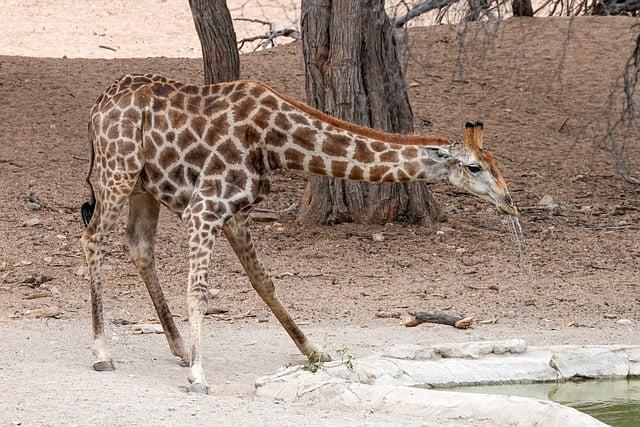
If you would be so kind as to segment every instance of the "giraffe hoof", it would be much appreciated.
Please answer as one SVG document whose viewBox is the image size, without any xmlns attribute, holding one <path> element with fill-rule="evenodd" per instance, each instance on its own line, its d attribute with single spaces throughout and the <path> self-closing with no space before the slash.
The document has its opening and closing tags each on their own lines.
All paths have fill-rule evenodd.
<svg viewBox="0 0 640 427">
<path fill-rule="evenodd" d="M 200 383 L 193 383 L 188 387 L 187 391 L 191 393 L 196 393 L 208 395 L 210 390 L 208 386 L 204 384 Z"/>
<path fill-rule="evenodd" d="M 179 366 L 184 367 L 189 367 L 190 365 L 189 361 L 182 359 L 181 358 L 178 362 Z"/>
<path fill-rule="evenodd" d="M 96 371 L 113 371 L 115 370 L 115 366 L 112 361 L 100 361 L 93 363 L 93 369 Z"/>
</svg>

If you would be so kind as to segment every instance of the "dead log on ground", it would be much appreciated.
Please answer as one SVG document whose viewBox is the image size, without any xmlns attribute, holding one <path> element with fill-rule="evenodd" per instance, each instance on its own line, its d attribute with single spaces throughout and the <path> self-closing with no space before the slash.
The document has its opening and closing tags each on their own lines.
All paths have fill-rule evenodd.
<svg viewBox="0 0 640 427">
<path fill-rule="evenodd" d="M 423 323 L 432 323 L 452 326 L 458 329 L 466 329 L 472 326 L 473 321 L 473 317 L 465 317 L 463 318 L 445 314 L 432 314 L 424 312 L 409 312 L 407 316 L 405 316 L 405 327 L 414 327 Z"/>
</svg>

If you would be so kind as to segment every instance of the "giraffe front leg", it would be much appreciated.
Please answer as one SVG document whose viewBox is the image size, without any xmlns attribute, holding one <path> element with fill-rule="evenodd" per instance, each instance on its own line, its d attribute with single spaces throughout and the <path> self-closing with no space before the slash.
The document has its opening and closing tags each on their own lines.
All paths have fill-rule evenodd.
<svg viewBox="0 0 640 427">
<path fill-rule="evenodd" d="M 329 355 L 320 351 L 305 335 L 289 314 L 276 295 L 273 282 L 259 260 L 248 229 L 246 225 L 247 213 L 239 212 L 226 223 L 223 229 L 233 249 L 244 268 L 253 287 L 279 321 L 300 351 L 311 360 L 324 362 L 332 360 Z"/>
<path fill-rule="evenodd" d="M 190 369 L 188 378 L 191 384 L 188 391 L 209 394 L 209 387 L 205 378 L 202 361 L 202 327 L 203 319 L 207 309 L 207 278 L 211 255 L 217 234 L 221 227 L 222 223 L 218 216 L 210 212 L 201 211 L 197 213 L 191 213 L 189 220 L 189 277 L 187 297 L 187 301 L 190 331 Z"/>
</svg>

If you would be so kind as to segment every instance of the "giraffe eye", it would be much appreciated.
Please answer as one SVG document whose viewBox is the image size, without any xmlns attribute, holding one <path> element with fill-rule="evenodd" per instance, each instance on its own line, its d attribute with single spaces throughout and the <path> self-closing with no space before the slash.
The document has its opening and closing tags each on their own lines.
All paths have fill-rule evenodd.
<svg viewBox="0 0 640 427">
<path fill-rule="evenodd" d="M 471 165 L 466 165 L 466 167 L 470 172 L 475 174 L 476 173 L 480 172 L 482 169 L 479 164 L 469 164 Z"/>
</svg>

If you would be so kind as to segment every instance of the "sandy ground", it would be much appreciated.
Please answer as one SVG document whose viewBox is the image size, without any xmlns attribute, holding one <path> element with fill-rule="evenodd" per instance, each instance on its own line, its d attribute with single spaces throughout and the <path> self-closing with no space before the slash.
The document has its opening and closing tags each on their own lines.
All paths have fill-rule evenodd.
<svg viewBox="0 0 640 427">
<path fill-rule="evenodd" d="M 505 224 L 492 208 L 441 184 L 432 187 L 448 216 L 447 224 L 367 226 L 304 227 L 296 224 L 294 214 L 282 215 L 283 228 L 255 224 L 251 226 L 264 264 L 275 275 L 279 296 L 312 337 L 331 352 L 346 346 L 356 355 L 369 354 L 393 343 L 523 337 L 534 343 L 638 343 L 640 268 L 640 191 L 613 174 L 614 158 L 594 145 L 604 130 L 598 118 L 611 83 L 632 47 L 631 20 L 620 17 L 574 20 L 525 20 L 473 27 L 462 45 L 451 27 L 417 29 L 411 32 L 412 54 L 408 78 L 417 132 L 459 135 L 465 118 L 484 118 L 487 138 L 520 208 L 528 255 L 524 271 L 516 266 L 517 254 Z M 221 419 L 226 423 L 379 424 L 395 422 L 382 416 L 292 408 L 251 398 L 252 380 L 290 362 L 295 350 L 251 288 L 223 238 L 216 251 L 212 285 L 223 290 L 213 304 L 229 310 L 229 318 L 207 320 L 205 340 L 208 355 L 205 368 L 217 400 L 205 400 L 182 393 L 186 373 L 175 365 L 161 336 L 127 336 L 123 327 L 108 325 L 115 336 L 113 353 L 121 369 L 103 376 L 90 371 L 88 283 L 76 273 L 83 262 L 78 239 L 82 230 L 77 207 L 87 198 L 83 181 L 87 163 L 86 118 L 89 107 L 108 83 L 122 73 L 152 71 L 195 83 L 202 80 L 199 59 L 66 59 L 1 56 L 0 63 L 0 287 L 0 415 L 0 424 L 64 424 L 110 423 L 115 412 L 135 424 L 159 424 L 163 422 Z M 109 243 L 105 293 L 106 319 L 155 320 L 148 296 L 121 248 L 123 220 Z M 184 295 L 187 267 L 183 225 L 163 211 L 157 245 L 160 278 L 175 315 L 185 318 Z M 243 76 L 262 80 L 302 100 L 304 77 L 298 44 L 242 56 Z M 403 328 L 396 319 L 375 318 L 377 310 L 403 312 L 412 309 L 470 315 L 496 324 L 481 324 L 466 332 L 437 327 Z M 305 184 L 304 174 L 286 172 L 273 176 L 271 197 L 263 205 L 280 211 L 298 201 Z M 61 56 L 59 49 L 74 49 L 80 39 L 92 37 L 86 28 L 66 27 L 67 38 L 49 45 L 50 56 Z M 51 297 L 28 299 L 35 292 L 23 283 L 34 273 L 53 278 L 39 287 L 51 291 Z M 58 306 L 63 319 L 34 320 L 30 310 Z M 561 208 L 554 214 L 535 206 L 544 195 L 551 195 Z M 51 8 L 32 9 L 34 22 L 44 21 Z M 34 212 L 25 207 L 29 199 L 39 201 L 43 208 Z M 384 242 L 372 241 L 372 233 L 383 233 Z M 25 220 L 38 219 L 40 224 L 26 227 Z M 632 324 L 615 323 L 625 317 Z M 156 55 L 150 50 L 140 56 Z"/>
</svg>

